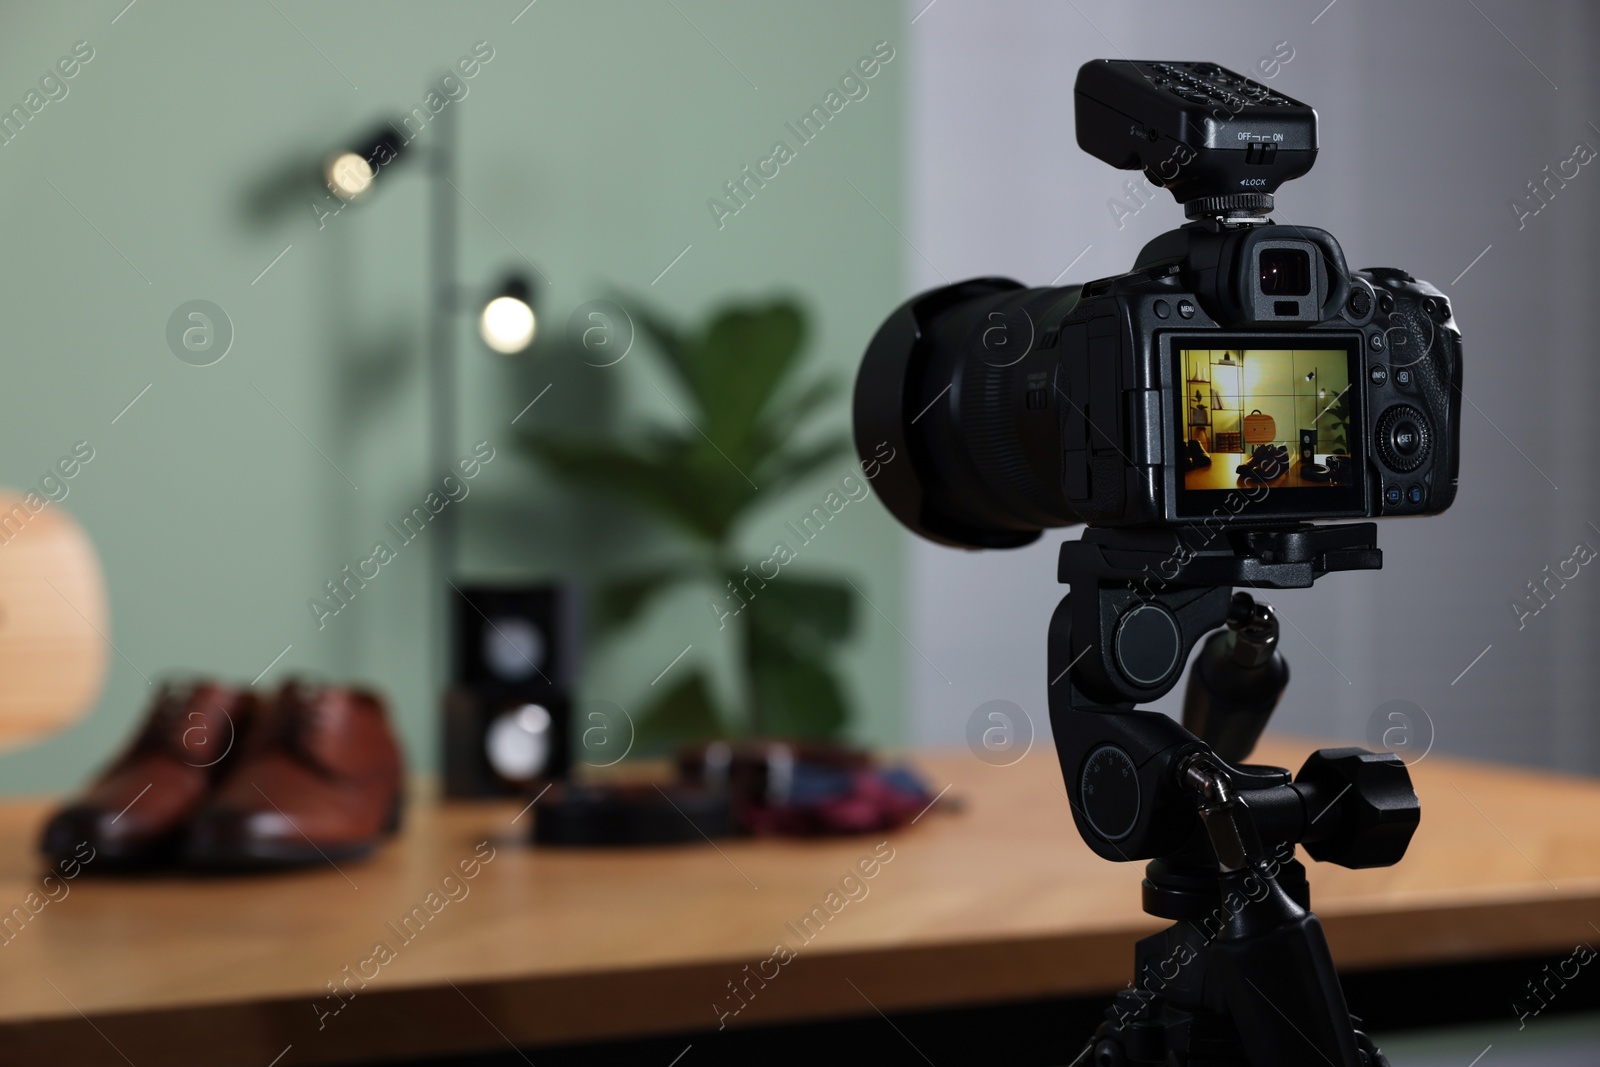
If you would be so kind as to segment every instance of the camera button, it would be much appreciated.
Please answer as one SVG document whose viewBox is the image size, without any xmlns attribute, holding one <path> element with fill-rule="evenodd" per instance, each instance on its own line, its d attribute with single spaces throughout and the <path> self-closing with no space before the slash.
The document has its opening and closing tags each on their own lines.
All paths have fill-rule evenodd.
<svg viewBox="0 0 1600 1067">
<path fill-rule="evenodd" d="M 1159 318 L 1164 319 L 1168 318 L 1171 312 L 1170 305 L 1164 300 L 1157 300 L 1153 305 L 1154 314 Z"/>
<path fill-rule="evenodd" d="M 1424 489 L 1419 485 L 1411 485 L 1407 491 L 1407 498 L 1412 505 L 1422 505 L 1424 498 Z"/>
<path fill-rule="evenodd" d="M 1401 418 L 1394 423 L 1390 432 L 1390 439 L 1396 455 L 1407 457 L 1414 455 L 1421 447 L 1422 436 L 1416 424 L 1410 418 Z"/>
<path fill-rule="evenodd" d="M 1394 378 L 1397 385 L 1403 387 L 1409 387 L 1412 383 L 1412 373 L 1410 368 L 1399 368 L 1395 371 Z"/>
<path fill-rule="evenodd" d="M 1382 386 L 1386 384 L 1389 376 L 1387 368 L 1380 364 L 1374 364 L 1369 369 L 1369 379 L 1374 386 Z"/>
<path fill-rule="evenodd" d="M 1370 349 L 1375 352 L 1382 352 L 1385 346 L 1382 332 L 1374 332 L 1368 338 L 1368 344 Z"/>
<path fill-rule="evenodd" d="M 1373 301 L 1372 293 L 1363 286 L 1353 284 L 1348 300 L 1347 306 L 1352 317 L 1363 320 L 1371 312 Z"/>
<path fill-rule="evenodd" d="M 1177 305 L 1177 309 L 1180 316 L 1185 319 L 1192 318 L 1196 313 L 1197 309 L 1194 303 L 1187 299 L 1181 299 Z"/>
<path fill-rule="evenodd" d="M 1392 506 L 1399 506 L 1403 499 L 1402 491 L 1400 487 L 1395 485 L 1390 485 L 1385 488 L 1384 493 L 1384 498 L 1386 503 Z"/>
<path fill-rule="evenodd" d="M 1387 468 L 1395 472 L 1406 473 L 1416 470 L 1423 463 L 1430 449 L 1430 429 L 1423 414 L 1411 405 L 1401 404 L 1387 409 L 1379 419 L 1377 427 L 1377 444 L 1380 457 Z"/>
</svg>

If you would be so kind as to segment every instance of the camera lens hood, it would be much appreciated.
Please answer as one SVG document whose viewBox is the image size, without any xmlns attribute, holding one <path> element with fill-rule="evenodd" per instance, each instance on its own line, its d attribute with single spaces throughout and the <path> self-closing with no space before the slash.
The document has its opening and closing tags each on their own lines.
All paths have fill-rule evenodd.
<svg viewBox="0 0 1600 1067">
<path fill-rule="evenodd" d="M 930 444 L 933 435 L 948 439 L 960 398 L 948 371 L 928 366 L 935 345 L 928 344 L 929 329 L 944 310 L 1025 287 L 1004 278 L 980 278 L 924 293 L 902 304 L 880 327 L 866 351 L 857 377 L 853 406 L 854 437 L 863 466 L 878 465 L 873 485 L 892 514 L 915 534 L 939 543 L 962 548 L 1009 548 L 1029 544 L 1040 536 L 1042 527 L 976 526 L 970 521 L 978 512 L 960 506 L 966 487 L 954 485 Z M 894 460 L 883 462 L 881 448 L 884 443 L 893 449 Z"/>
</svg>

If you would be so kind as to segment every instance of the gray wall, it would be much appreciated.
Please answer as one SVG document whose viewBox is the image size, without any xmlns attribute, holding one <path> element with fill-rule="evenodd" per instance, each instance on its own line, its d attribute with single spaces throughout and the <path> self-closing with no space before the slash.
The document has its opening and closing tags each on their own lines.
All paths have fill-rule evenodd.
<svg viewBox="0 0 1600 1067">
<path fill-rule="evenodd" d="M 1277 593 L 1294 680 L 1277 719 L 1280 730 L 1361 740 L 1377 707 L 1397 698 L 1421 705 L 1435 725 L 1437 750 L 1586 771 L 1600 770 L 1595 644 L 1600 568 L 1590 565 L 1521 630 L 1509 602 L 1582 541 L 1600 549 L 1600 476 L 1600 379 L 1592 318 L 1600 267 L 1596 239 L 1600 160 L 1587 165 L 1522 229 L 1508 203 L 1582 141 L 1599 149 L 1595 11 L 1585 3 L 1429 2 L 1383 5 L 1356 0 L 1207 4 L 1017 3 L 981 5 L 947 0 L 923 12 L 914 25 L 910 242 L 914 289 L 976 274 L 1006 274 L 1033 285 L 1083 280 L 1127 270 L 1144 241 L 1183 220 L 1165 192 L 1119 229 L 1107 204 L 1135 174 L 1110 169 L 1076 148 L 1070 88 L 1079 64 L 1096 57 L 1208 59 L 1261 76 L 1256 64 L 1284 41 L 1295 54 L 1270 83 L 1318 108 L 1322 150 L 1313 172 L 1280 191 L 1278 219 L 1325 227 L 1341 241 L 1352 266 L 1400 265 L 1450 295 L 1464 332 L 1467 363 L 1461 492 L 1442 517 L 1383 523 L 1384 571 L 1329 577 L 1314 590 Z M 926 657 L 908 652 L 917 740 L 957 742 L 975 706 L 997 697 L 1018 702 L 1045 731 L 1044 628 L 1063 590 L 1053 582 L 1058 533 L 1023 551 L 968 554 L 919 543 L 912 547 L 911 639 Z"/>
</svg>

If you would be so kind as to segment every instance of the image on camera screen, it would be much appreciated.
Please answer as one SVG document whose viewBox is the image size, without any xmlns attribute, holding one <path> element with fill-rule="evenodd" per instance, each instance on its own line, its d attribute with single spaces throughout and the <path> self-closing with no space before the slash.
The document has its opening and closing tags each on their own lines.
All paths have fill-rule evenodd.
<svg viewBox="0 0 1600 1067">
<path fill-rule="evenodd" d="M 1355 473 L 1352 446 L 1353 397 L 1350 388 L 1350 354 L 1346 349 L 1182 348 L 1184 490 L 1226 490 L 1263 483 L 1274 488 L 1324 488 L 1350 485 Z"/>
</svg>

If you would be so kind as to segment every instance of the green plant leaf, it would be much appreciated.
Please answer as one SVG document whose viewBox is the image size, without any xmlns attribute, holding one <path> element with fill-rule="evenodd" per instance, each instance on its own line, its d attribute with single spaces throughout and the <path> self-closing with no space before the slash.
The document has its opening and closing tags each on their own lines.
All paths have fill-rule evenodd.
<svg viewBox="0 0 1600 1067">
<path fill-rule="evenodd" d="M 832 437 L 818 443 L 779 454 L 757 469 L 757 481 L 766 489 L 780 492 L 793 486 L 816 472 L 833 464 L 839 464 L 840 477 L 854 472 L 853 466 L 847 467 L 843 461 L 853 454 L 853 446 L 849 439 L 842 437 Z"/>
<path fill-rule="evenodd" d="M 635 742 L 633 752 L 638 755 L 657 755 L 668 752 L 683 742 L 721 738 L 727 735 L 725 723 L 717 709 L 704 675 L 696 670 L 669 690 L 635 720 Z"/>
<path fill-rule="evenodd" d="M 682 433 L 692 447 L 684 449 L 684 458 L 699 468 L 703 507 L 710 506 L 717 517 L 706 524 L 726 530 L 734 518 L 725 508 L 749 503 L 757 484 L 768 487 L 756 470 L 769 466 L 805 420 L 838 392 L 838 382 L 825 378 L 795 391 L 780 388 L 797 363 L 805 335 L 804 317 L 795 302 L 779 298 L 768 303 L 732 306 L 717 313 L 702 335 L 696 338 L 680 330 L 637 301 L 630 301 L 634 321 L 669 364 L 693 401 L 693 413 L 686 412 L 693 434 Z M 809 468 L 802 467 L 791 474 L 784 463 L 773 468 L 781 485 L 788 485 Z M 658 437 L 662 431 L 655 428 L 644 432 Z M 849 451 L 848 441 L 833 456 Z"/>
<path fill-rule="evenodd" d="M 599 632 L 604 633 L 622 628 L 634 622 L 647 604 L 661 593 L 689 577 L 682 565 L 642 572 L 609 580 L 597 587 L 592 600 L 592 621 Z"/>
<path fill-rule="evenodd" d="M 629 309 L 628 315 L 637 324 L 674 371 L 683 385 L 693 393 L 695 383 L 690 341 L 676 327 L 660 317 L 640 301 L 625 297 L 622 304 Z"/>
<path fill-rule="evenodd" d="M 745 586 L 750 601 L 741 614 L 746 618 L 746 664 L 749 675 L 750 723 L 754 730 L 782 735 L 817 737 L 837 735 L 847 718 L 841 686 L 826 664 L 828 655 L 854 628 L 854 604 L 846 584 L 832 580 L 780 574 L 763 587 Z"/>
<path fill-rule="evenodd" d="M 680 414 L 631 428 L 624 441 L 579 441 L 534 435 L 522 438 L 524 447 L 570 485 L 623 498 L 705 543 L 714 558 L 727 559 L 732 530 L 760 493 L 764 501 L 836 463 L 842 476 L 852 445 L 844 435 L 796 446 L 795 437 L 841 390 L 831 377 L 786 387 L 799 362 L 806 331 L 801 309 L 792 301 L 780 299 L 725 307 L 698 333 L 680 328 L 636 301 L 627 301 L 636 329 L 671 371 L 686 397 L 672 399 Z M 663 694 L 639 718 L 636 750 L 646 754 L 686 740 L 725 736 L 731 723 L 803 736 L 837 735 L 847 720 L 843 689 L 827 663 L 854 624 L 855 604 L 846 586 L 834 580 L 804 578 L 785 573 L 758 588 L 738 615 L 735 636 L 743 638 L 740 659 L 750 706 L 731 720 L 720 714 L 704 674 L 697 671 Z M 673 583 L 706 573 L 688 558 L 679 566 L 664 566 L 607 582 L 597 597 L 597 619 L 610 626 L 627 624 Z M 743 568 L 731 577 L 745 591 L 752 571 Z"/>
<path fill-rule="evenodd" d="M 842 688 L 834 674 L 820 660 L 796 655 L 782 645 L 762 644 L 751 655 L 750 664 L 754 719 L 761 732 L 774 736 L 819 737 L 837 737 L 848 717 Z"/>
<path fill-rule="evenodd" d="M 781 300 L 766 305 L 728 308 L 716 316 L 697 345 L 691 350 L 692 370 L 691 389 L 704 418 L 703 431 L 736 461 L 753 459 L 759 415 L 798 358 L 805 334 L 802 314 L 794 303 Z"/>
<path fill-rule="evenodd" d="M 753 438 L 753 450 L 757 464 L 784 445 L 794 434 L 809 416 L 821 408 L 839 392 L 841 386 L 839 380 L 830 377 L 818 379 L 790 394 L 780 394 L 767 408 Z"/>
<path fill-rule="evenodd" d="M 572 441 L 528 434 L 520 439 L 525 448 L 543 461 L 563 480 L 583 487 L 609 492 L 643 507 L 705 541 L 718 544 L 755 491 L 712 450 L 688 441 L 658 444 L 658 455 L 645 455 L 626 446 Z"/>
<path fill-rule="evenodd" d="M 751 597 L 747 609 L 752 642 L 769 643 L 797 650 L 806 655 L 820 654 L 822 646 L 842 641 L 851 633 L 854 623 L 854 600 L 847 584 L 833 580 L 780 573 L 761 588 L 752 583 L 747 593 Z M 740 588 L 747 574 L 740 572 L 730 576 Z"/>
</svg>

